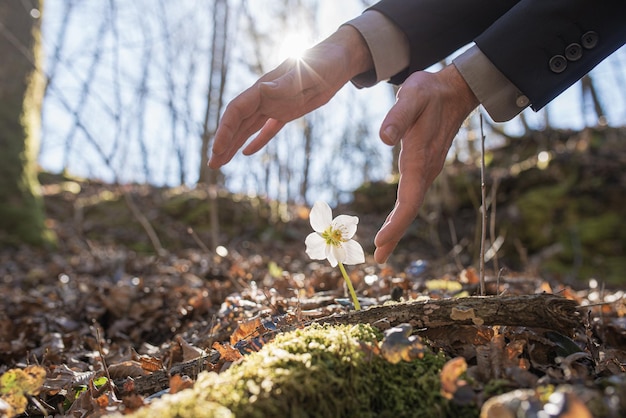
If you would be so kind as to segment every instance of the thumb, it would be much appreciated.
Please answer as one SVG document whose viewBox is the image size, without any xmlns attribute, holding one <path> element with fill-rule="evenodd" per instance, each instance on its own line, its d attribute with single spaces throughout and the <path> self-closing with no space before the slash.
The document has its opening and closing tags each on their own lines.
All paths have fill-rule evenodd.
<svg viewBox="0 0 626 418">
<path fill-rule="evenodd" d="M 281 76 L 271 81 L 261 82 L 259 86 L 261 94 L 266 97 L 272 99 L 281 99 L 294 97 L 300 94 L 309 87 L 308 83 L 300 70 L 297 67 L 290 70 Z"/>
<path fill-rule="evenodd" d="M 391 146 L 395 145 L 403 138 L 406 133 L 415 123 L 421 114 L 425 104 L 418 94 L 412 94 L 404 85 L 398 92 L 396 102 L 389 111 L 382 123 L 380 128 L 379 135 L 384 143 Z"/>
</svg>

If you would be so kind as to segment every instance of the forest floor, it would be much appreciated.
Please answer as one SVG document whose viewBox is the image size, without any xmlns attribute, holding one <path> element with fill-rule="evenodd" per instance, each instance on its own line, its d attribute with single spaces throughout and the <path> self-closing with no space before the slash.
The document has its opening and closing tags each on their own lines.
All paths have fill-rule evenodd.
<svg viewBox="0 0 626 418">
<path fill-rule="evenodd" d="M 242 234 L 226 242 L 218 252 L 210 252 L 201 238 L 182 223 L 152 217 L 154 194 L 164 192 L 142 186 L 132 190 L 135 207 L 159 228 L 159 232 L 183 243 L 174 249 L 164 243 L 161 255 L 128 244 L 134 239 L 148 243 L 146 232 L 131 215 L 129 223 L 112 224 L 113 210 L 89 217 L 76 202 L 120 196 L 118 187 L 94 183 L 58 183 L 45 185 L 48 222 L 60 241 L 56 249 L 2 248 L 0 256 L 0 416 L 59 414 L 86 416 L 138 408 L 162 390 L 176 391 L 191 385 L 199 370 L 184 368 L 191 362 L 203 358 L 202 369 L 220 371 L 249 351 L 259 349 L 284 323 L 297 328 L 333 314 L 344 314 L 351 309 L 340 272 L 324 262 L 309 260 L 304 251 L 304 239 L 310 231 L 306 208 L 288 208 L 292 222 L 282 223 L 279 233 L 270 226 L 259 236 Z M 487 294 L 508 296 L 554 294 L 576 302 L 576 325 L 568 332 L 557 324 L 544 328 L 491 324 L 421 329 L 417 331 L 450 358 L 463 357 L 469 367 L 467 375 L 456 374 L 452 381 L 473 381 L 471 400 L 449 388 L 453 401 L 474 403 L 479 407 L 486 399 L 486 384 L 497 379 L 500 391 L 568 383 L 595 391 L 591 396 L 584 390 L 570 393 L 561 413 L 548 416 L 565 416 L 565 408 L 585 408 L 591 398 L 604 402 L 603 416 L 621 416 L 626 409 L 626 307 L 623 290 L 605 288 L 594 280 L 575 286 L 545 279 L 531 272 L 507 272 L 498 276 L 487 273 Z M 477 266 L 460 266 L 452 259 L 425 259 L 413 249 L 410 253 L 401 250 L 388 264 L 378 265 L 369 255 L 363 265 L 349 267 L 350 275 L 365 308 L 394 301 L 427 300 L 470 297 L 478 294 Z M 358 236 L 373 236 L 382 219 L 362 218 Z M 9 391 L 8 380 L 22 382 Z M 187 375 L 188 379 L 173 379 L 172 374 Z M 255 343 L 236 346 L 242 339 Z M 127 386 L 131 376 L 136 388 Z M 148 379 L 161 373 L 161 379 Z"/>
</svg>

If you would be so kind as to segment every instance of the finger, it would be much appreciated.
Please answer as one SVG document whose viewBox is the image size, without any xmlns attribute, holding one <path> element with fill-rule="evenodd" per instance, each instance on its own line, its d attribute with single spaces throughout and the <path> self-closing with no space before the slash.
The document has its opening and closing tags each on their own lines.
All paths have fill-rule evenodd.
<svg viewBox="0 0 626 418">
<path fill-rule="evenodd" d="M 389 219 L 382 227 L 375 237 L 375 244 L 377 248 L 388 248 L 391 244 L 391 248 L 395 247 L 417 215 L 417 208 L 409 203 L 398 203 L 398 205 L 390 215 Z"/>
<path fill-rule="evenodd" d="M 249 138 L 265 126 L 268 120 L 267 116 L 260 115 L 246 124 L 242 131 L 237 134 L 233 140 L 233 147 L 222 157 L 227 160 L 224 164 L 229 161 L 234 157 L 237 152 Z"/>
<path fill-rule="evenodd" d="M 213 154 L 219 155 L 227 151 L 231 148 L 231 141 L 233 137 L 241 129 L 241 125 L 246 122 L 248 118 L 256 112 L 260 103 L 260 99 L 258 89 L 258 84 L 246 90 L 229 103 L 220 119 L 219 127 L 216 132 L 215 138 L 212 150 Z"/>
<path fill-rule="evenodd" d="M 374 258 L 377 263 L 382 264 L 386 262 L 393 251 L 396 247 L 398 242 L 391 242 L 381 247 L 377 247 L 374 252 Z"/>
<path fill-rule="evenodd" d="M 389 215 L 375 238 L 375 244 L 378 250 L 378 256 L 375 255 L 376 260 L 386 260 L 417 216 L 425 195 L 426 189 L 426 185 L 424 182 L 424 165 L 421 161 L 408 160 L 409 162 L 403 158 L 407 150 L 403 149 L 400 156 L 401 164 L 401 174 L 398 185 L 397 200 L 394 208 Z"/>
<path fill-rule="evenodd" d="M 227 163 L 231 160 L 239 148 L 244 144 L 246 140 L 256 132 L 260 130 L 267 121 L 267 117 L 263 115 L 258 115 L 252 118 L 248 118 L 238 129 L 236 133 L 231 134 L 228 146 L 221 154 L 212 153 L 209 163 L 209 167 L 214 168 L 218 168 Z M 220 127 L 216 133 L 216 141 L 217 139 L 217 134 L 222 127 Z"/>
<path fill-rule="evenodd" d="M 398 204 L 396 208 L 390 214 L 389 218 L 377 234 L 375 238 L 375 244 L 376 248 L 375 255 L 376 262 L 384 263 L 400 241 L 408 228 L 417 216 L 417 211 L 409 205 Z"/>
<path fill-rule="evenodd" d="M 391 146 L 396 145 L 421 115 L 427 103 L 419 93 L 414 91 L 413 85 L 408 86 L 404 85 L 398 92 L 396 102 L 387 114 L 381 125 L 379 135 L 384 143 Z"/>
<path fill-rule="evenodd" d="M 275 119 L 269 119 L 261 129 L 260 133 L 244 148 L 243 153 L 245 155 L 251 155 L 257 152 L 267 144 L 286 124 Z"/>
<path fill-rule="evenodd" d="M 301 59 L 296 61 L 291 69 L 281 76 L 271 81 L 260 83 L 261 94 L 268 98 L 276 100 L 283 100 L 289 98 L 293 98 L 309 94 L 313 91 L 318 91 L 325 81 L 303 60 Z"/>
</svg>

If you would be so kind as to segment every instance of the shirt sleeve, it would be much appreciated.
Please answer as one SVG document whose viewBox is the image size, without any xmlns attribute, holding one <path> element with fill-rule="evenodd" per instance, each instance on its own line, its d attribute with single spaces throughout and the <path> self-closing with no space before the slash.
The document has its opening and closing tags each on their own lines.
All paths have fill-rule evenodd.
<svg viewBox="0 0 626 418">
<path fill-rule="evenodd" d="M 529 99 L 500 72 L 477 46 L 475 44 L 452 61 L 490 117 L 496 122 L 506 122 L 514 117 L 530 105 Z M 372 56 L 374 68 L 353 78 L 351 82 L 358 88 L 370 87 L 381 81 L 386 80 L 409 67 L 410 57 L 409 43 L 404 33 L 390 20 L 381 13 L 373 10 L 368 10 L 359 16 L 345 23 L 352 26 L 358 30 L 365 40 Z"/>
<path fill-rule="evenodd" d="M 454 64 L 490 117 L 496 122 L 506 122 L 514 117 L 530 105 L 530 101 L 508 78 L 503 75 L 477 46 L 474 45 L 453 60 Z"/>
<path fill-rule="evenodd" d="M 357 88 L 370 87 L 381 81 L 386 80 L 409 66 L 409 43 L 404 33 L 394 24 L 381 13 L 371 10 L 367 10 L 359 16 L 345 23 L 357 29 L 366 41 L 374 63 L 374 69 L 356 76 L 351 81 Z"/>
</svg>

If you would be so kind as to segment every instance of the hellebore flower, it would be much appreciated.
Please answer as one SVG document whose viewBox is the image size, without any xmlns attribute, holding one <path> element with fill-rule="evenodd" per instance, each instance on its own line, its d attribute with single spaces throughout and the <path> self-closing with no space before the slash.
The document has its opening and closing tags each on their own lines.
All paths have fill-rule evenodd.
<svg viewBox="0 0 626 418">
<path fill-rule="evenodd" d="M 314 204 L 310 214 L 310 222 L 314 232 L 308 235 L 305 241 L 306 251 L 310 258 L 318 260 L 328 259 L 332 267 L 339 265 L 341 271 L 350 291 L 356 309 L 360 311 L 360 306 L 349 278 L 343 264 L 353 265 L 365 262 L 364 252 L 361 245 L 352 238 L 356 232 L 357 226 L 359 220 L 357 216 L 340 215 L 333 219 L 331 209 L 327 203 L 319 201 Z"/>
</svg>

